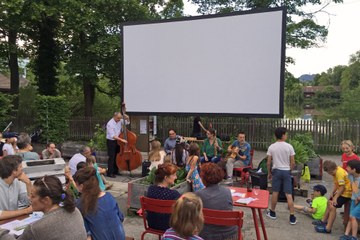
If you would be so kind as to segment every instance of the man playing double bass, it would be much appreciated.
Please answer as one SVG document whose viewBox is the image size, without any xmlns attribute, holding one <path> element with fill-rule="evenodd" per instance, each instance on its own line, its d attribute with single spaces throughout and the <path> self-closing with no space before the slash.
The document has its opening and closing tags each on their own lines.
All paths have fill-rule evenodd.
<svg viewBox="0 0 360 240">
<path fill-rule="evenodd" d="M 119 170 L 116 163 L 116 156 L 119 151 L 120 151 L 120 146 L 117 144 L 117 140 L 127 143 L 126 139 L 119 138 L 120 134 L 122 131 L 122 125 L 124 124 L 124 120 L 126 125 L 130 124 L 129 116 L 125 114 L 124 114 L 123 118 L 121 113 L 119 112 L 115 112 L 113 116 L 108 122 L 106 126 L 107 149 L 108 155 L 109 156 L 108 163 L 108 167 L 107 176 L 111 178 L 115 178 L 116 176 L 114 175 L 119 175 Z"/>
</svg>

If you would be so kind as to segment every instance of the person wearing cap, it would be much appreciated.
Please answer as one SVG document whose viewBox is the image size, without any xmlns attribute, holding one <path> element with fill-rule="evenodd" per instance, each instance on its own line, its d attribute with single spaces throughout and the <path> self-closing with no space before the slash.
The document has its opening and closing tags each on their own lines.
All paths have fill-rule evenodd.
<svg viewBox="0 0 360 240">
<path fill-rule="evenodd" d="M 324 195 L 328 192 L 327 191 L 326 187 L 322 185 L 315 185 L 313 188 L 314 193 L 313 194 L 313 200 L 307 199 L 311 201 L 311 206 L 309 207 L 295 204 L 294 207 L 297 210 L 302 211 L 307 214 L 311 214 L 312 218 L 316 220 L 321 220 L 325 214 L 327 206 L 327 199 Z"/>
</svg>

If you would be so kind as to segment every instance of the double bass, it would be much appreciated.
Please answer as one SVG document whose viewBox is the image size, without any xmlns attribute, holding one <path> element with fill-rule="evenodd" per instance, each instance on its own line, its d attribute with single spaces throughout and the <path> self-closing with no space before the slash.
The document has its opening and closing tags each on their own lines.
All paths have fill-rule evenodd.
<svg viewBox="0 0 360 240">
<path fill-rule="evenodd" d="M 125 123 L 125 119 L 122 119 L 122 131 L 119 136 L 119 138 L 126 140 L 128 142 L 125 143 L 119 140 L 117 142 L 120 146 L 120 150 L 116 157 L 116 163 L 119 169 L 130 172 L 130 177 L 131 175 L 131 171 L 139 167 L 142 163 L 142 156 L 139 150 L 137 150 L 135 145 L 136 145 L 137 138 L 136 134 L 132 132 L 127 129 Z M 125 113 L 125 105 L 123 102 L 122 107 L 122 114 L 124 117 Z"/>
</svg>

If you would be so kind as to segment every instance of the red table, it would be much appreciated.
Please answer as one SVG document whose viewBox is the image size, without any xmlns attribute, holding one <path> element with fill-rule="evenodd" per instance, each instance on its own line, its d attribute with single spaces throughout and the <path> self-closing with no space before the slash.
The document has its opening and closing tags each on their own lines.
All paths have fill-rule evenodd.
<svg viewBox="0 0 360 240">
<path fill-rule="evenodd" d="M 259 190 L 259 194 L 257 195 L 256 195 L 252 192 L 247 192 L 247 188 L 229 187 L 231 189 L 238 193 L 246 193 L 246 198 L 250 197 L 259 199 L 254 201 L 253 201 L 248 204 L 240 204 L 235 202 L 241 197 L 234 196 L 236 197 L 233 197 L 233 205 L 235 206 L 251 208 L 253 219 L 255 225 L 256 235 L 258 240 L 262 239 L 261 238 L 260 234 L 259 227 L 256 210 L 258 210 L 258 213 L 263 233 L 264 237 L 265 240 L 267 240 L 267 236 L 265 227 L 262 214 L 261 209 L 266 209 L 268 208 L 269 196 L 269 191 L 265 190 Z"/>
</svg>

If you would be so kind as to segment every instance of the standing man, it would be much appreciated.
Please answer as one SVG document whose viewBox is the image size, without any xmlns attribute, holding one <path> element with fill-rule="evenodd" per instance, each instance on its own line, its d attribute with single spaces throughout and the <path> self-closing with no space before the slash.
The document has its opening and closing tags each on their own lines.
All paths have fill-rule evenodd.
<svg viewBox="0 0 360 240">
<path fill-rule="evenodd" d="M 164 145 L 164 149 L 166 153 L 167 154 L 171 154 L 171 151 L 175 148 L 176 142 L 177 137 L 181 137 L 177 135 L 174 129 L 170 129 L 169 132 L 169 137 L 165 140 Z"/>
<path fill-rule="evenodd" d="M 109 120 L 106 126 L 107 149 L 108 155 L 109 156 L 108 163 L 108 169 L 107 176 L 111 178 L 115 178 L 116 176 L 114 175 L 119 175 L 119 170 L 116 164 L 116 156 L 119 151 L 120 151 L 120 147 L 117 143 L 117 141 L 120 141 L 124 143 L 128 143 L 125 139 L 119 138 L 119 136 L 122 131 L 122 126 L 125 122 L 126 125 L 130 124 L 129 117 L 128 115 L 124 114 L 124 118 L 122 118 L 122 116 L 120 112 L 115 112 L 112 119 Z"/>
<path fill-rule="evenodd" d="M 250 144 L 245 141 L 245 133 L 241 131 L 238 134 L 237 140 L 236 140 L 228 147 L 227 152 L 231 153 L 233 148 L 238 148 L 239 150 L 237 156 L 234 158 L 230 157 L 228 158 L 226 163 L 227 179 L 228 181 L 232 181 L 233 171 L 234 167 L 238 167 L 249 166 L 250 162 L 250 157 L 251 159 L 250 152 L 251 148 Z"/>
<path fill-rule="evenodd" d="M 25 205 L 30 205 L 29 198 L 30 193 L 32 185 L 30 180 L 27 175 L 23 171 L 22 162 L 22 158 L 17 155 L 8 155 L 3 158 L 0 162 L 0 220 L 12 218 L 31 213 L 32 211 L 32 206 L 22 209 L 18 209 L 18 203 Z"/>
<path fill-rule="evenodd" d="M 61 154 L 59 150 L 57 149 L 56 148 L 55 144 L 52 142 L 51 142 L 47 144 L 46 149 L 45 148 L 42 152 L 42 158 L 44 159 L 61 158 Z"/>
<path fill-rule="evenodd" d="M 294 204 L 292 194 L 293 189 L 291 175 L 291 169 L 293 169 L 295 165 L 295 152 L 293 146 L 285 142 L 287 139 L 287 129 L 283 127 L 278 127 L 275 131 L 276 142 L 270 145 L 268 149 L 267 156 L 267 169 L 272 170 L 268 172 L 269 179 L 272 179 L 272 189 L 273 191 L 271 199 L 271 208 L 267 213 L 268 217 L 274 220 L 276 219 L 276 214 L 275 210 L 278 199 L 279 192 L 283 190 L 286 196 L 287 201 L 290 212 L 290 216 L 289 220 L 290 224 L 294 225 L 297 223 L 296 218 L 294 214 Z M 272 169 L 270 168 L 273 161 Z M 283 186 L 283 189 L 280 187 Z"/>
</svg>

